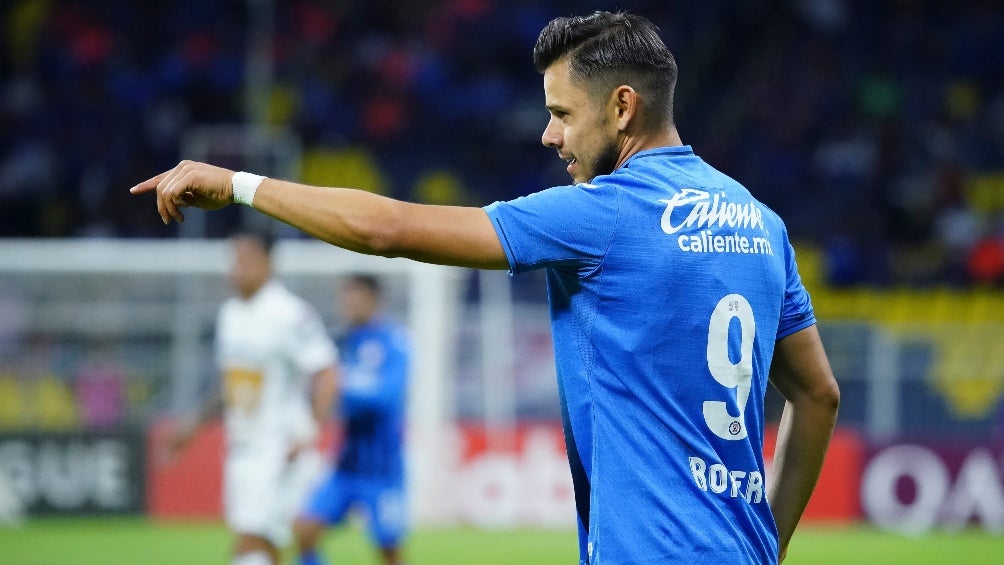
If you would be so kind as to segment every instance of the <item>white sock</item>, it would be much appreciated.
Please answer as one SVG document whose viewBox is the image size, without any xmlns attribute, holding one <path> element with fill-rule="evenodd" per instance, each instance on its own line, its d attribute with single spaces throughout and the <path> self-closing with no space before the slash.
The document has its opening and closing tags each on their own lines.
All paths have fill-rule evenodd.
<svg viewBox="0 0 1004 565">
<path fill-rule="evenodd" d="M 255 552 L 245 553 L 236 556 L 231 560 L 231 565 L 274 565 L 270 556 L 268 553 L 260 551 L 253 551 Z"/>
</svg>

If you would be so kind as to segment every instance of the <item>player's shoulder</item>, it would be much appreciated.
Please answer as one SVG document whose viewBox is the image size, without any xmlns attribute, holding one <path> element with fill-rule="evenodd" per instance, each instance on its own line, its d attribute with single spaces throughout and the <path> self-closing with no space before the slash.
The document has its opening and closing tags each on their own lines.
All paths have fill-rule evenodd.
<svg viewBox="0 0 1004 565">
<path fill-rule="evenodd" d="M 261 302 L 271 307 L 280 306 L 285 307 L 291 305 L 299 305 L 305 302 L 304 300 L 294 293 L 280 281 L 272 280 L 267 283 L 261 290 Z"/>
<path fill-rule="evenodd" d="M 767 204 L 760 199 L 742 183 L 731 176 L 709 165 L 708 168 L 710 173 L 716 179 L 716 183 L 721 186 L 733 201 L 739 201 L 748 202 L 754 204 L 763 217 L 764 221 L 784 229 L 784 223 L 781 217 Z"/>
<path fill-rule="evenodd" d="M 737 192 L 741 194 L 744 200 L 754 203 L 760 211 L 764 224 L 769 225 L 776 231 L 782 234 L 786 235 L 787 229 L 782 217 L 769 205 L 758 198 L 742 184 L 734 181 L 738 187 Z"/>
<path fill-rule="evenodd" d="M 510 206 L 523 207 L 554 207 L 566 212 L 569 205 L 573 205 L 575 201 L 581 198 L 592 200 L 610 193 L 610 189 L 615 188 L 618 183 L 602 177 L 598 177 L 592 181 L 573 184 L 552 186 L 512 200 L 494 203 L 487 208 L 493 208 Z"/>
<path fill-rule="evenodd" d="M 271 281 L 263 291 L 262 302 L 262 307 L 270 318 L 291 322 L 299 322 L 306 318 L 318 315 L 315 308 L 311 304 L 278 281 Z"/>
<path fill-rule="evenodd" d="M 231 318 L 241 306 L 241 300 L 235 296 L 231 296 L 224 300 L 224 301 L 220 306 L 217 312 L 217 317 L 219 321 L 224 321 Z"/>
<path fill-rule="evenodd" d="M 750 190 L 742 183 L 730 175 L 715 168 L 709 165 L 708 167 L 712 174 L 719 178 L 722 185 L 726 190 L 738 195 L 745 200 L 752 201 L 765 213 L 770 215 L 774 219 L 780 220 L 780 216 L 768 205 L 761 200 Z"/>
<path fill-rule="evenodd" d="M 406 327 L 392 319 L 382 319 L 377 325 L 377 330 L 380 337 L 385 343 L 394 348 L 406 348 L 409 341 L 409 333 Z"/>
</svg>

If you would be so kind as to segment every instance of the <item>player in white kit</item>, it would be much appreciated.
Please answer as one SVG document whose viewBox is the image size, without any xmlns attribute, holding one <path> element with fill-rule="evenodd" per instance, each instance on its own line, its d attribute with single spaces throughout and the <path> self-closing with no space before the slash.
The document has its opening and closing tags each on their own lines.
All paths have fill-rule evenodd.
<svg viewBox="0 0 1004 565">
<path fill-rule="evenodd" d="M 315 448 L 319 424 L 330 412 L 336 386 L 335 350 L 316 310 L 271 277 L 270 241 L 261 236 L 246 234 L 232 238 L 234 257 L 230 278 L 237 294 L 221 306 L 216 327 L 216 356 L 221 376 L 220 393 L 197 417 L 177 430 L 168 447 L 173 453 L 187 443 L 201 423 L 223 411 L 228 446 L 224 474 L 224 501 L 227 526 L 236 534 L 232 565 L 267 565 L 280 562 L 280 550 L 291 541 L 291 521 L 323 470 L 322 458 Z"/>
</svg>

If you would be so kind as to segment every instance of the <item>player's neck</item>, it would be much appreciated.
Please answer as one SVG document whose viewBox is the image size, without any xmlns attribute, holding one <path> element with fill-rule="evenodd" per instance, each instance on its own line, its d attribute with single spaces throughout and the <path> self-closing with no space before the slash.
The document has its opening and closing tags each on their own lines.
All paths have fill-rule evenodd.
<svg viewBox="0 0 1004 565">
<path fill-rule="evenodd" d="M 676 127 L 671 125 L 665 129 L 655 132 L 632 135 L 626 136 L 623 140 L 620 153 L 620 157 L 616 165 L 615 169 L 620 167 L 631 157 L 637 153 L 645 150 L 663 147 L 674 147 L 684 145 Z"/>
<path fill-rule="evenodd" d="M 239 297 L 244 301 L 248 301 L 254 298 L 268 283 L 272 279 L 268 278 L 254 286 L 250 286 L 240 289 L 238 293 Z"/>
</svg>

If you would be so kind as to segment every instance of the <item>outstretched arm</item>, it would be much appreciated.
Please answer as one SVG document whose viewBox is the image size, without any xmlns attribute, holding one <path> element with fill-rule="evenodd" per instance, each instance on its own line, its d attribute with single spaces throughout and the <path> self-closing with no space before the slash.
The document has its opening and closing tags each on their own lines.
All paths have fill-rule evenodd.
<svg viewBox="0 0 1004 565">
<path fill-rule="evenodd" d="M 163 455 L 165 460 L 170 461 L 177 457 L 191 442 L 203 424 L 222 415 L 224 407 L 222 394 L 218 390 L 196 412 L 175 423 L 166 442 Z"/>
<path fill-rule="evenodd" d="M 254 208 L 336 246 L 367 254 L 405 257 L 429 263 L 491 269 L 507 269 L 509 264 L 490 220 L 482 209 L 473 207 L 423 205 L 405 202 L 354 189 L 318 187 L 274 179 L 264 179 L 254 197 Z M 174 168 L 132 187 L 131 193 L 156 192 L 158 211 L 164 223 L 185 220 L 179 208 L 190 207 L 216 209 L 233 202 L 233 171 L 199 162 L 183 161 Z"/>
<path fill-rule="evenodd" d="M 768 496 L 778 529 L 780 559 L 784 558 L 793 533 L 816 484 L 837 417 L 840 394 L 816 327 L 813 325 L 784 338 L 776 344 L 771 371 L 771 382 L 786 400 L 779 429 L 774 459 L 772 480 L 768 482 L 770 491 Z"/>
</svg>

